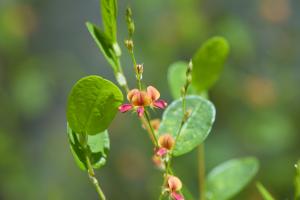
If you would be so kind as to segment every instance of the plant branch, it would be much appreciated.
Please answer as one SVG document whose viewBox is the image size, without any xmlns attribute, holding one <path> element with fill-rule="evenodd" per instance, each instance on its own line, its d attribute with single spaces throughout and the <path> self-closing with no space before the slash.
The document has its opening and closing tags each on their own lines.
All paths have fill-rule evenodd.
<svg viewBox="0 0 300 200">
<path fill-rule="evenodd" d="M 149 115 L 147 111 L 145 111 L 145 117 L 147 122 L 150 129 L 150 132 L 152 136 L 154 143 L 155 147 L 158 147 L 158 141 L 154 130 L 151 124 Z"/>
<path fill-rule="evenodd" d="M 100 186 L 99 182 L 96 177 L 88 155 L 87 154 L 86 152 L 86 161 L 88 169 L 88 174 L 91 181 L 93 185 L 94 185 L 97 192 L 100 200 L 106 200 L 106 198 Z"/>
</svg>

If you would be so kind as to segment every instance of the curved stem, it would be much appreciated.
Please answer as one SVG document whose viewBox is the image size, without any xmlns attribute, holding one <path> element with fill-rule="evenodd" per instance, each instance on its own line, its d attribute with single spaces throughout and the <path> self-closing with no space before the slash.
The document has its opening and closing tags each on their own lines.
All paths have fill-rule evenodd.
<svg viewBox="0 0 300 200">
<path fill-rule="evenodd" d="M 145 117 L 147 121 L 149 127 L 151 131 L 152 132 L 150 132 L 153 138 L 155 146 L 158 147 L 158 141 L 156 135 L 152 126 L 150 122 L 150 118 L 146 110 L 145 113 Z"/>
<path fill-rule="evenodd" d="M 96 190 L 98 194 L 100 200 L 106 200 L 106 198 L 103 191 L 102 190 L 100 186 L 99 182 L 96 177 L 88 155 L 86 153 L 86 161 L 88 169 L 88 174 L 91 181 L 95 187 Z"/>
<path fill-rule="evenodd" d="M 199 148 L 198 149 L 198 167 L 199 183 L 200 199 L 201 200 L 205 200 L 206 185 L 205 184 L 205 161 L 204 144 L 200 144 Z"/>
</svg>

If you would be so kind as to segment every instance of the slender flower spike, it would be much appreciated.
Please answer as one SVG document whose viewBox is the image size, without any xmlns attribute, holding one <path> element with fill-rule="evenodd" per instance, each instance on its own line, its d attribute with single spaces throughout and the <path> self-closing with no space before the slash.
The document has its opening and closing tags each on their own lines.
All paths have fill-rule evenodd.
<svg viewBox="0 0 300 200">
<path fill-rule="evenodd" d="M 143 116 L 145 111 L 145 107 L 147 107 L 163 109 L 167 106 L 167 103 L 163 100 L 159 99 L 160 95 L 159 91 L 154 87 L 152 86 L 148 86 L 146 91 L 139 90 L 137 89 L 133 89 L 128 93 L 127 98 L 130 103 L 128 104 L 124 104 L 119 107 L 119 111 L 123 113 L 133 109 L 135 109 L 139 117 Z"/>
</svg>

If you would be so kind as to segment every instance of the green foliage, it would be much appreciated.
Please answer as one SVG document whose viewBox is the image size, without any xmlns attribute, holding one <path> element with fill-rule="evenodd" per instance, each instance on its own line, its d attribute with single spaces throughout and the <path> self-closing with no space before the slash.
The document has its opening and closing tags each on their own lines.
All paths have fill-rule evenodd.
<svg viewBox="0 0 300 200">
<path fill-rule="evenodd" d="M 68 124 L 67 128 L 67 132 L 71 151 L 76 162 L 80 169 L 85 170 L 87 170 L 86 156 L 88 156 L 91 162 L 93 168 L 99 168 L 103 166 L 106 162 L 107 157 L 110 146 L 109 137 L 108 132 L 105 130 L 104 132 L 98 133 L 94 135 L 87 135 L 87 141 L 86 148 L 84 148 L 80 141 L 81 136 L 85 137 L 83 135 L 75 133 L 70 127 Z"/>
<path fill-rule="evenodd" d="M 79 134 L 87 134 L 92 135 L 106 130 L 118 111 L 118 107 L 119 107 L 123 100 L 123 96 L 121 92 L 117 86 L 111 82 L 98 76 L 92 75 L 93 76 L 88 76 L 81 79 L 76 83 L 72 89 L 68 99 L 67 108 L 67 119 L 69 124 L 73 131 Z"/>
<path fill-rule="evenodd" d="M 264 200 L 274 200 L 274 198 L 272 196 L 264 186 L 259 182 L 258 183 L 257 181 L 256 186 L 262 196 Z"/>
<path fill-rule="evenodd" d="M 195 199 L 191 193 L 187 188 L 188 187 L 183 186 L 181 190 L 182 193 L 185 199 L 192 200 L 194 200 Z"/>
<path fill-rule="evenodd" d="M 296 170 L 296 175 L 294 183 L 295 187 L 295 200 L 300 200 L 300 159 L 296 165 L 295 164 Z"/>
<path fill-rule="evenodd" d="M 117 0 L 100 0 L 101 4 L 101 11 L 103 24 L 105 33 L 108 35 L 113 42 L 116 42 L 117 38 Z"/>
<path fill-rule="evenodd" d="M 181 91 L 180 89 L 184 86 L 186 79 L 186 72 L 188 64 L 188 63 L 183 61 L 179 61 L 170 65 L 169 69 L 168 70 L 168 81 L 170 90 L 172 95 L 174 99 L 179 99 L 181 96 Z M 188 89 L 187 94 L 197 94 L 197 93 L 193 87 L 191 85 Z"/>
<path fill-rule="evenodd" d="M 207 191 L 206 196 L 208 200 L 224 200 L 229 199 L 242 190 L 256 174 L 258 170 L 259 166 L 258 160 L 256 158 L 248 157 L 249 158 L 235 159 L 230 160 L 216 167 L 208 174 L 207 179 Z"/>
<path fill-rule="evenodd" d="M 197 96 L 186 96 L 186 110 L 191 113 L 185 124 L 184 124 L 182 128 L 179 136 L 176 142 L 176 145 L 173 152 L 175 157 L 187 153 L 192 150 L 204 141 L 209 133 L 212 127 L 215 117 L 215 108 L 211 102 L 201 97 Z M 163 115 L 161 124 L 159 130 L 159 135 L 162 135 L 166 133 L 172 134 L 175 139 L 177 137 L 178 131 L 183 117 L 182 102 L 182 98 L 171 103 L 166 110 Z"/>
<path fill-rule="evenodd" d="M 193 62 L 193 68 L 192 75 L 193 79 L 192 84 L 197 91 L 199 92 L 207 90 L 217 81 L 221 73 L 229 51 L 229 45 L 225 39 L 221 37 L 213 37 L 205 42 L 198 51 L 197 51 L 192 60 Z"/>
<path fill-rule="evenodd" d="M 108 62 L 112 67 L 115 72 L 119 71 L 118 70 L 118 60 L 117 55 L 115 51 L 114 44 L 110 37 L 108 35 L 95 25 L 89 22 L 87 22 L 86 25 L 88 29 L 88 30 L 96 43 L 101 51 Z"/>
</svg>

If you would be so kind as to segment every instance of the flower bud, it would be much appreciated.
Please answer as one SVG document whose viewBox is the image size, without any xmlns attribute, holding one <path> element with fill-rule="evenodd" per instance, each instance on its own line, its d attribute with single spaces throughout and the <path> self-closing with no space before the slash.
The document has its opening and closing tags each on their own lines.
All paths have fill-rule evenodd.
<svg viewBox="0 0 300 200">
<path fill-rule="evenodd" d="M 133 50 L 134 45 L 132 40 L 125 40 L 125 45 L 128 50 L 131 51 Z"/>
<path fill-rule="evenodd" d="M 168 134 L 163 134 L 165 135 L 160 136 L 158 140 L 158 142 L 161 148 L 162 147 L 168 149 L 166 150 L 171 150 L 173 147 L 175 143 L 175 141 L 172 135 Z"/>
<path fill-rule="evenodd" d="M 137 74 L 141 75 L 143 72 L 143 65 L 141 64 L 137 64 L 136 66 L 136 70 Z"/>
<path fill-rule="evenodd" d="M 133 34 L 135 30 L 135 26 L 132 18 L 132 13 L 131 8 L 128 7 L 126 10 L 126 17 L 128 32 L 130 37 L 132 37 Z"/>
</svg>

